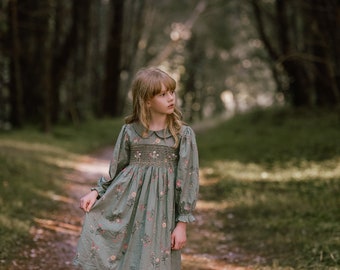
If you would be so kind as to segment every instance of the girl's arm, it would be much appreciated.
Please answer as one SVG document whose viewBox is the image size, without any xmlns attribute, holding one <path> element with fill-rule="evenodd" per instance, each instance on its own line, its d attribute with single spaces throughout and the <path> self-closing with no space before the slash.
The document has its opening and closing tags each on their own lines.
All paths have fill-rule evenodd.
<svg viewBox="0 0 340 270">
<path fill-rule="evenodd" d="M 110 163 L 110 167 L 109 171 L 110 179 L 106 180 L 103 176 L 98 181 L 97 186 L 91 189 L 91 191 L 80 199 L 80 208 L 84 210 L 85 212 L 89 212 L 96 201 L 98 197 L 103 196 L 106 190 L 111 183 L 119 172 L 126 167 L 129 161 L 129 143 L 127 131 L 127 127 L 128 126 L 124 125 L 121 130 L 115 145 L 113 152 L 113 156 Z"/>
<path fill-rule="evenodd" d="M 177 170 L 176 181 L 176 188 L 175 192 L 176 198 L 176 222 L 193 222 L 195 219 L 193 215 L 193 212 L 195 208 L 198 194 L 199 186 L 199 166 L 198 153 L 195 135 L 193 130 L 188 126 L 184 126 L 179 147 L 179 158 Z"/>
<path fill-rule="evenodd" d="M 127 133 L 127 125 L 124 125 L 121 130 L 117 140 L 113 151 L 113 155 L 110 164 L 109 173 L 110 179 L 108 180 L 103 177 L 99 179 L 96 187 L 92 188 L 92 190 L 96 190 L 98 193 L 98 197 L 102 197 L 106 190 L 117 175 L 122 170 L 128 165 L 129 161 L 129 137 Z"/>
</svg>

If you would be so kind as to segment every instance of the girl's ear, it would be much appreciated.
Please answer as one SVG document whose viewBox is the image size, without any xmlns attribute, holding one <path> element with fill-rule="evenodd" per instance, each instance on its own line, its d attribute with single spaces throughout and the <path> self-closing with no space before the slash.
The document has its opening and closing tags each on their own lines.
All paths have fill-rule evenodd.
<svg viewBox="0 0 340 270">
<path fill-rule="evenodd" d="M 152 105 L 151 104 L 150 100 L 147 100 L 145 103 L 148 108 Z"/>
</svg>

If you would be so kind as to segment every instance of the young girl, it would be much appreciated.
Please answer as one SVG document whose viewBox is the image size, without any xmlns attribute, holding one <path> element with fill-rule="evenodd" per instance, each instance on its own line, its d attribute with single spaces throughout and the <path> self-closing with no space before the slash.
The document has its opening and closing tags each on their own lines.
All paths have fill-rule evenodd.
<svg viewBox="0 0 340 270">
<path fill-rule="evenodd" d="M 100 178 L 97 186 L 80 200 L 80 206 L 86 213 L 82 231 L 78 245 L 75 264 L 80 265 L 86 270 L 93 269 L 148 270 L 155 269 L 168 270 L 172 269 L 177 270 L 181 269 L 181 249 L 186 245 L 186 223 L 194 221 L 193 212 L 196 202 L 199 183 L 199 175 L 198 155 L 194 131 L 188 126 L 183 124 L 180 113 L 176 106 L 175 90 L 176 82 L 169 75 L 157 68 L 147 68 L 139 71 L 132 84 L 133 104 L 133 114 L 126 118 L 126 124 L 122 127 L 114 149 L 109 171 L 110 179 Z"/>
</svg>

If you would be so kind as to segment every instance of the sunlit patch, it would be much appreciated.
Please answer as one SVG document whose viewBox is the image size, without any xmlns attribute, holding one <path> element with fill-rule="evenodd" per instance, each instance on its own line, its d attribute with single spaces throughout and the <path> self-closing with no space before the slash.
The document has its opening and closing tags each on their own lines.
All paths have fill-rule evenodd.
<svg viewBox="0 0 340 270">
<path fill-rule="evenodd" d="M 55 231 L 66 234 L 75 235 L 79 235 L 81 228 L 80 226 L 76 226 L 71 224 L 62 222 L 60 221 L 48 219 L 34 218 L 34 221 L 40 226 L 44 228 L 46 228 L 50 230 Z M 33 233 L 33 231 L 30 232 Z"/>
<path fill-rule="evenodd" d="M 224 259 L 220 259 L 216 258 L 215 257 L 208 254 L 182 254 L 182 261 L 183 269 L 190 269 L 203 270 L 207 269 L 216 270 L 249 270 L 253 269 L 252 267 L 242 266 L 235 264 L 226 263 Z M 209 268 L 207 268 L 207 265 L 209 265 Z"/>
<path fill-rule="evenodd" d="M 33 190 L 33 192 L 39 195 L 50 199 L 54 201 L 58 201 L 71 204 L 74 204 L 75 202 L 74 200 L 68 197 L 60 195 L 55 194 L 53 191 L 43 191 L 39 190 L 35 189 L 37 190 Z"/>
<path fill-rule="evenodd" d="M 261 165 L 253 163 L 244 163 L 237 161 L 218 161 L 214 162 L 212 167 L 202 171 L 205 177 L 202 177 L 202 185 L 216 181 L 216 174 L 220 178 L 231 179 L 243 181 L 256 181 L 260 180 L 273 181 L 306 181 L 310 179 L 315 179 L 326 180 L 338 178 L 340 177 L 340 158 L 335 158 L 335 159 L 316 162 L 314 161 L 304 161 L 297 164 L 293 162 L 287 163 L 283 165 L 273 165 L 271 169 Z M 212 175 L 213 180 L 209 179 Z"/>
<path fill-rule="evenodd" d="M 0 146 L 9 147 L 20 150 L 33 151 L 33 152 L 46 153 L 50 153 L 61 154 L 70 156 L 71 154 L 63 149 L 58 147 L 40 143 L 28 143 L 20 141 L 15 140 L 11 140 L 1 139 L 0 144 Z"/>
<path fill-rule="evenodd" d="M 212 210 L 216 211 L 223 210 L 229 207 L 232 207 L 233 205 L 232 203 L 225 201 L 212 201 L 198 200 L 196 207 L 199 210 Z"/>
<path fill-rule="evenodd" d="M 75 169 L 84 173 L 96 174 L 100 174 L 104 175 L 107 174 L 109 166 L 109 164 L 107 160 L 102 160 L 94 159 L 90 162 L 78 163 Z"/>
</svg>

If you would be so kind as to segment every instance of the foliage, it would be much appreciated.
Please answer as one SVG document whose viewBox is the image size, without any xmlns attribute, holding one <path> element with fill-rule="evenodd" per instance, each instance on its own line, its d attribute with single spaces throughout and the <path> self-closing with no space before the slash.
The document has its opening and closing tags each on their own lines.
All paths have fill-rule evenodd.
<svg viewBox="0 0 340 270">
<path fill-rule="evenodd" d="M 126 104 L 130 101 L 129 88 L 134 74 L 139 68 L 152 65 L 161 67 L 175 77 L 178 82 L 179 97 L 186 119 L 190 121 L 200 120 L 227 111 L 236 112 L 259 106 L 263 107 L 291 101 L 294 106 L 309 105 L 335 107 L 339 105 L 338 58 L 336 12 L 338 5 L 335 0 L 330 3 L 320 0 L 311 5 L 308 1 L 258 1 L 188 0 L 184 1 L 152 0 L 125 1 L 121 0 L 85 0 L 81 1 L 53 0 L 46 1 L 32 0 L 2 1 L 0 5 L 0 129 L 18 128 L 33 123 L 40 123 L 37 127 L 49 133 L 56 124 L 66 121 L 76 124 L 92 117 L 121 116 L 126 110 Z"/>
<path fill-rule="evenodd" d="M 197 135 L 201 161 L 203 183 L 200 191 L 202 200 L 219 205 L 219 216 L 223 224 L 221 229 L 227 235 L 220 241 L 228 247 L 229 252 L 254 258 L 253 263 L 259 269 L 339 269 L 340 265 L 339 224 L 340 216 L 338 211 L 340 186 L 340 144 L 339 113 L 332 111 L 301 111 L 281 109 L 269 111 L 257 111 L 236 117 L 215 128 Z M 250 265 L 248 261 L 243 261 L 241 256 L 238 263 Z"/>
</svg>

